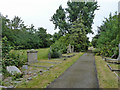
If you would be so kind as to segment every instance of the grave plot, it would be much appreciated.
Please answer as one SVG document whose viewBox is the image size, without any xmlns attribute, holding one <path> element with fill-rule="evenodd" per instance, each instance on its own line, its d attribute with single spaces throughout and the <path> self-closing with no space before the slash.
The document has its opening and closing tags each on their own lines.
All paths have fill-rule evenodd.
<svg viewBox="0 0 120 90">
<path fill-rule="evenodd" d="M 54 59 L 46 60 L 41 60 L 39 61 L 55 62 L 53 61 L 58 62 L 59 62 L 59 61 L 63 63 L 59 64 L 51 64 L 56 66 L 53 66 L 53 68 L 49 68 L 49 70 L 46 70 L 46 68 L 43 68 L 47 71 L 43 71 L 43 73 L 42 74 L 38 74 L 38 76 L 34 78 L 34 75 L 32 79 L 33 80 L 26 80 L 25 85 L 24 82 L 21 83 L 16 86 L 16 88 L 20 88 L 24 87 L 28 88 L 32 87 L 36 88 L 40 87 L 44 88 L 59 76 L 69 67 L 77 60 L 78 60 L 78 58 L 82 55 L 84 54 L 82 53 L 77 54 L 75 57 L 69 58 L 67 59 L 69 60 L 64 61 L 61 59 L 56 59 L 58 60 Z M 41 69 L 38 69 L 42 67 L 27 66 L 32 68 L 30 69 L 33 70 L 35 69 L 36 71 L 36 67 L 39 71 Z M 32 78 L 26 77 L 30 79 Z M 27 82 L 28 81 L 30 82 Z"/>
<path fill-rule="evenodd" d="M 22 73 L 22 75 L 20 76 L 10 76 L 5 78 L 2 85 L 7 87 L 8 88 L 14 88 L 18 85 L 22 83 L 26 83 L 32 80 L 38 76 L 41 76 L 45 74 L 46 73 L 50 72 L 51 70 L 60 66 L 64 63 L 66 62 L 62 61 L 65 59 L 61 57 L 61 58 L 56 59 L 52 59 L 48 60 L 45 59 L 41 60 L 43 59 L 38 60 L 37 55 L 37 51 L 33 50 L 29 50 L 28 52 L 27 50 L 27 54 L 28 58 L 27 63 L 20 68 L 19 69 Z M 76 53 L 70 53 L 62 55 L 64 56 L 68 56 L 72 55 L 74 56 L 78 54 Z M 59 71 L 54 71 L 55 73 L 59 73 Z M 69 63 L 69 58 L 68 61 Z"/>
<path fill-rule="evenodd" d="M 69 53 L 68 54 L 64 54 L 63 53 L 62 58 L 69 58 L 74 56 L 78 53 Z"/>
<path fill-rule="evenodd" d="M 118 78 L 120 81 L 120 75 L 119 77 L 120 73 L 120 65 L 118 64 L 111 64 L 107 63 L 107 65 L 111 71 L 115 73 L 115 74 Z"/>
<path fill-rule="evenodd" d="M 62 59 L 56 59 L 58 60 L 54 59 L 50 59 L 52 60 L 41 60 L 37 62 L 40 63 L 48 63 L 55 64 L 59 64 L 63 62 Z"/>
<path fill-rule="evenodd" d="M 120 64 L 111 64 L 107 63 L 107 65 L 110 69 L 112 71 L 120 71 L 119 67 L 118 69 L 119 65 Z"/>
<path fill-rule="evenodd" d="M 105 61 L 106 61 L 108 67 L 111 71 L 115 73 L 115 74 L 118 78 L 120 81 L 119 73 L 120 75 L 120 44 L 118 45 L 119 49 L 119 54 L 117 59 L 113 59 L 104 57 L 101 58 Z M 112 57 L 113 57 L 113 56 L 112 55 Z"/>
</svg>

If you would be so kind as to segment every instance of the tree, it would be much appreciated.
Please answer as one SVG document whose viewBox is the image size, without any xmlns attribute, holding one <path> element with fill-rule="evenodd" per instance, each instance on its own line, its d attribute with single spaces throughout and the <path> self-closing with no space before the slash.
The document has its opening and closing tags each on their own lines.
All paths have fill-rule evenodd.
<svg viewBox="0 0 120 90">
<path fill-rule="evenodd" d="M 54 25 L 55 23 L 55 29 L 59 28 L 60 30 L 60 34 L 62 35 L 66 35 L 64 34 L 68 32 L 68 23 L 66 21 L 66 16 L 65 11 L 60 4 L 59 9 L 57 9 L 55 14 L 51 17 L 51 22 L 52 20 Z"/>
<path fill-rule="evenodd" d="M 93 41 L 93 45 L 100 49 L 100 54 L 104 55 L 105 56 L 112 56 L 114 54 L 118 55 L 118 45 L 120 41 L 119 40 L 119 33 L 118 24 L 119 26 L 118 21 L 118 16 L 116 12 L 114 16 L 110 15 L 112 14 L 110 12 L 109 18 L 105 18 L 105 20 L 104 20 L 102 25 L 99 27 L 98 28 L 98 34 L 94 37 Z"/>
<path fill-rule="evenodd" d="M 47 34 L 46 30 L 47 32 L 47 30 L 42 27 L 41 27 L 37 29 L 39 30 L 36 32 L 37 37 L 38 36 L 41 41 L 41 47 L 45 47 L 43 48 L 48 47 L 52 44 L 52 40 L 49 39 L 52 38 L 51 34 Z"/>
<path fill-rule="evenodd" d="M 70 27 L 71 35 L 71 44 L 75 45 L 76 51 L 87 50 L 88 44 L 88 39 L 86 35 L 87 34 L 86 29 L 87 29 L 83 23 L 85 22 L 82 20 L 82 17 L 73 22 L 71 28 Z"/>
<path fill-rule="evenodd" d="M 14 19 L 10 21 L 12 22 L 8 24 L 11 24 L 8 26 L 11 26 L 10 29 L 20 29 L 24 28 L 24 23 L 21 19 L 20 17 L 16 16 L 13 18 Z"/>
<path fill-rule="evenodd" d="M 87 34 L 90 33 L 92 33 L 92 30 L 91 32 L 94 16 L 94 11 L 97 10 L 98 7 L 97 2 L 86 2 L 88 3 L 84 2 L 72 2 L 68 1 L 67 3 L 68 7 L 64 9 L 63 9 L 61 5 L 59 8 L 60 9 L 57 9 L 55 14 L 52 16 L 51 21 L 53 21 L 53 24 L 55 24 L 55 29 L 58 27 L 60 29 L 61 35 L 69 34 L 72 33 L 68 30 L 70 30 L 70 27 L 74 21 L 75 21 L 82 16 L 83 21 L 84 19 L 84 24 L 87 28 L 86 30 Z"/>
</svg>

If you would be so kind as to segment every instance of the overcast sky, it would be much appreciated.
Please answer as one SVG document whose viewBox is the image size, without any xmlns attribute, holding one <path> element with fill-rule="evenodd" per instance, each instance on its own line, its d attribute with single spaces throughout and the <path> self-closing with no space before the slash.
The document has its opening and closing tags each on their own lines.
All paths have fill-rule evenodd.
<svg viewBox="0 0 120 90">
<path fill-rule="evenodd" d="M 0 5 L 0 10 L 1 14 L 6 15 L 8 15 L 8 18 L 11 19 L 15 16 L 17 16 L 21 17 L 21 18 L 25 23 L 25 25 L 29 25 L 29 27 L 32 23 L 34 25 L 36 29 L 39 27 L 43 27 L 48 30 L 46 31 L 51 34 L 55 34 L 53 33 L 59 30 L 54 30 L 54 25 L 50 20 L 51 16 L 55 13 L 56 9 L 58 9 L 58 8 L 61 4 L 63 8 L 67 7 L 67 1 L 69 0 L 1 0 Z M 118 11 L 118 1 L 120 0 L 96 0 L 98 1 L 98 5 L 100 6 L 98 11 L 95 11 L 95 16 L 94 23 L 92 27 L 93 27 L 93 31 L 94 31 L 96 35 L 97 26 L 100 26 L 101 25 L 103 20 L 104 20 L 104 17 L 108 17 L 110 12 L 111 12 L 113 15 L 115 11 Z M 92 37 L 95 35 L 87 35 L 91 38 L 89 39 L 92 40 Z"/>
</svg>

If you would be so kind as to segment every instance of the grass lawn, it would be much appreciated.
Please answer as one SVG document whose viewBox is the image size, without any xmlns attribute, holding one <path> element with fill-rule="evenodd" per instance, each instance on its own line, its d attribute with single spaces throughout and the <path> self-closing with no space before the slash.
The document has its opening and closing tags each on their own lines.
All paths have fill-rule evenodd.
<svg viewBox="0 0 120 90">
<path fill-rule="evenodd" d="M 67 69 L 73 64 L 77 61 L 80 56 L 84 54 L 83 53 L 79 53 L 77 54 L 73 57 L 69 58 L 61 63 L 62 64 L 59 64 L 52 68 L 48 71 L 43 73 L 42 75 L 38 75 L 38 76 L 33 78 L 32 80 L 28 82 L 24 82 L 18 85 L 17 88 L 45 88 L 53 81 L 57 78 Z"/>
<path fill-rule="evenodd" d="M 116 75 L 115 76 L 114 72 L 110 71 L 111 70 L 107 67 L 107 63 L 105 61 L 104 62 L 100 56 L 95 56 L 96 65 L 97 69 L 97 73 L 99 82 L 99 87 L 102 88 L 118 88 L 118 79 Z"/>
<path fill-rule="evenodd" d="M 119 69 L 118 66 L 120 66 L 119 64 L 108 64 L 110 65 L 112 69 L 118 70 Z"/>
<path fill-rule="evenodd" d="M 27 61 L 27 50 L 11 50 L 10 53 L 12 57 L 17 57 L 17 55 L 20 55 L 20 60 L 24 60 Z M 34 49 L 38 51 L 37 57 L 38 55 L 38 60 L 44 59 L 45 60 L 46 59 L 47 61 L 48 57 L 49 48 L 41 48 L 39 49 Z"/>
<path fill-rule="evenodd" d="M 48 59 L 49 48 L 43 48 L 39 49 L 36 49 L 38 52 L 37 56 L 38 54 L 38 60 L 44 59 Z"/>
<path fill-rule="evenodd" d="M 46 66 L 50 67 L 50 66 L 55 64 L 50 63 L 33 63 L 35 64 L 30 64 L 33 65 L 42 66 Z"/>
</svg>

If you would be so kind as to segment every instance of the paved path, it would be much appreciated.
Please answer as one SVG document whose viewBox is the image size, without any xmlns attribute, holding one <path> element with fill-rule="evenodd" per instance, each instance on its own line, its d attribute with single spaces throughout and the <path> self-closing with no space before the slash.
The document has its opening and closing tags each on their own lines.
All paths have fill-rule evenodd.
<svg viewBox="0 0 120 90">
<path fill-rule="evenodd" d="M 96 72 L 95 59 L 92 53 L 85 53 L 84 55 L 79 58 L 80 59 L 76 61 L 75 64 L 74 64 L 68 69 L 57 79 L 48 86 L 48 88 L 96 88 L 100 87 L 98 85 L 97 75 Z"/>
</svg>

